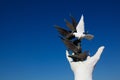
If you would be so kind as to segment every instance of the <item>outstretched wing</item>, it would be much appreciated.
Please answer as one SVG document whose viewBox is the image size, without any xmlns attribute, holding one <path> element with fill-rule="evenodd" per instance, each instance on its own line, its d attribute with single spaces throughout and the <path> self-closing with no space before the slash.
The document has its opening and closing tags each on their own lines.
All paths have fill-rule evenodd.
<svg viewBox="0 0 120 80">
<path fill-rule="evenodd" d="M 77 24 L 77 22 L 73 16 L 71 14 L 70 17 L 72 21 L 72 25 L 76 28 Z"/>
<path fill-rule="evenodd" d="M 61 35 L 65 37 L 70 34 L 70 32 L 56 25 L 55 26 L 55 27 Z"/>
<path fill-rule="evenodd" d="M 78 34 L 83 34 L 85 30 L 84 29 L 84 19 L 83 15 L 82 15 L 80 20 L 76 28 Z"/>
<path fill-rule="evenodd" d="M 65 19 L 63 20 L 66 22 L 66 26 L 73 32 L 76 31 L 75 27 L 68 21 Z"/>
<path fill-rule="evenodd" d="M 61 38 L 64 43 L 68 49 L 69 49 L 75 53 L 75 54 L 79 54 L 80 51 L 81 53 L 81 49 L 78 49 L 76 45 L 74 44 L 73 43 L 73 42 L 67 39 Z"/>
</svg>

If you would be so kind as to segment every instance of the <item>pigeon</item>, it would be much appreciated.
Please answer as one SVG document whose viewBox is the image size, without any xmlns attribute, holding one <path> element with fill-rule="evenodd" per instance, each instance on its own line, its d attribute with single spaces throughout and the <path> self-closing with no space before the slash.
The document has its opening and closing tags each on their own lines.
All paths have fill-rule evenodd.
<svg viewBox="0 0 120 80">
<path fill-rule="evenodd" d="M 82 15 L 80 20 L 76 28 L 76 32 L 73 32 L 73 35 L 79 39 L 85 38 L 86 39 L 91 40 L 94 36 L 85 32 L 84 27 L 84 19 L 83 15 Z"/>
<path fill-rule="evenodd" d="M 82 49 L 81 46 L 78 46 L 76 45 L 71 41 L 67 39 L 65 39 L 61 37 L 60 37 L 65 45 L 66 45 L 67 48 L 73 52 L 74 52 L 75 55 L 77 55 L 81 53 L 82 53 Z M 77 43 L 76 44 L 80 43 L 78 42 L 80 41 L 76 41 Z"/>
<path fill-rule="evenodd" d="M 68 40 L 75 38 L 75 37 L 71 32 L 71 31 L 66 30 L 56 25 L 55 26 L 55 27 L 61 35 L 67 39 L 70 39 Z"/>
<path fill-rule="evenodd" d="M 82 61 L 86 60 L 87 56 L 89 56 L 89 51 L 84 51 L 83 53 L 76 55 L 71 55 L 67 56 L 70 57 L 74 60 L 73 61 L 77 62 L 78 61 Z"/>
</svg>

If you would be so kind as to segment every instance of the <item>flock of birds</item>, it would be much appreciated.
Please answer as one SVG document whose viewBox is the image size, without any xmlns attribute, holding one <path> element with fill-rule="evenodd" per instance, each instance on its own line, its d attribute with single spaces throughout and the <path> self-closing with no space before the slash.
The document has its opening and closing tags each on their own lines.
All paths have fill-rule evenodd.
<svg viewBox="0 0 120 80">
<path fill-rule="evenodd" d="M 78 61 L 82 61 L 86 60 L 87 56 L 89 56 L 89 51 L 84 51 L 83 53 L 81 46 L 81 42 L 83 38 L 89 40 L 93 39 L 94 36 L 90 34 L 87 33 L 89 32 L 85 32 L 84 25 L 84 16 L 82 15 L 80 20 L 79 21 L 78 23 L 73 16 L 70 16 L 70 17 L 72 21 L 72 23 L 68 22 L 70 21 L 64 20 L 66 22 L 66 26 L 71 30 L 67 30 L 60 27 L 56 25 L 55 26 L 55 27 L 60 34 L 61 36 L 60 37 L 63 42 L 66 46 L 68 50 L 68 51 L 72 51 L 74 54 L 68 56 L 70 57 L 74 60 L 73 61 L 77 62 Z"/>
</svg>

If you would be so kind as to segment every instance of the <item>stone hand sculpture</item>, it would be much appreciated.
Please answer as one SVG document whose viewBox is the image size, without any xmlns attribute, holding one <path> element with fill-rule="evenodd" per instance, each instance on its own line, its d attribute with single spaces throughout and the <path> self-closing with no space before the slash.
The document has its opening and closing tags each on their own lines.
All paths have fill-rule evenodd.
<svg viewBox="0 0 120 80">
<path fill-rule="evenodd" d="M 101 46 L 98 50 L 94 55 L 95 56 L 90 57 L 89 55 L 85 61 L 82 61 L 74 62 L 72 58 L 68 57 L 69 55 L 69 53 L 67 49 L 66 51 L 66 55 L 67 59 L 69 62 L 72 70 L 74 74 L 74 78 L 76 78 L 73 80 L 92 80 L 92 74 L 95 66 L 98 61 L 99 60 L 104 48 L 104 46 Z"/>
</svg>

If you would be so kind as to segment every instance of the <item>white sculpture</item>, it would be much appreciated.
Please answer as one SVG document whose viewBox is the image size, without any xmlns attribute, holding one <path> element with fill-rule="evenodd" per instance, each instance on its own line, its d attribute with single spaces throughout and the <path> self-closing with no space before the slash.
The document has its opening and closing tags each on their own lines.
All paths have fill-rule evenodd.
<svg viewBox="0 0 120 80">
<path fill-rule="evenodd" d="M 76 32 L 73 33 L 73 35 L 79 39 L 84 38 L 88 39 L 89 40 L 93 39 L 94 36 L 90 34 L 86 33 L 85 35 L 84 22 L 84 16 L 82 14 L 81 18 L 76 27 Z"/>
<path fill-rule="evenodd" d="M 95 55 L 91 57 L 87 54 L 86 50 L 84 53 L 82 50 L 81 42 L 83 38 L 85 38 L 89 40 L 93 39 L 94 36 L 85 32 L 84 27 L 84 18 L 82 14 L 80 21 L 79 20 L 78 25 L 76 21 L 72 16 L 71 20 L 72 18 L 72 24 L 67 21 L 66 20 L 66 24 L 70 29 L 72 31 L 68 31 L 64 29 L 57 26 L 55 28 L 57 29 L 61 36 L 60 37 L 68 49 L 72 51 L 74 53 L 71 55 L 69 55 L 69 51 L 67 49 L 66 52 L 66 56 L 70 64 L 72 70 L 74 74 L 75 80 L 92 80 L 92 75 L 94 68 L 94 67 L 100 58 L 102 52 L 104 48 L 104 46 L 101 46 L 96 53 L 97 54 L 93 54 Z M 77 37 L 77 41 L 76 39 Z"/>
<path fill-rule="evenodd" d="M 74 74 L 74 78 L 76 78 L 73 80 L 92 80 L 92 75 L 94 68 L 94 67 L 100 58 L 101 55 L 104 48 L 104 46 L 101 46 L 98 50 L 94 55 L 95 56 L 90 57 L 89 55 L 85 61 L 73 62 L 72 58 L 68 57 L 69 54 L 67 50 L 66 51 L 66 55 L 67 59 L 69 62 L 72 70 Z"/>
</svg>

